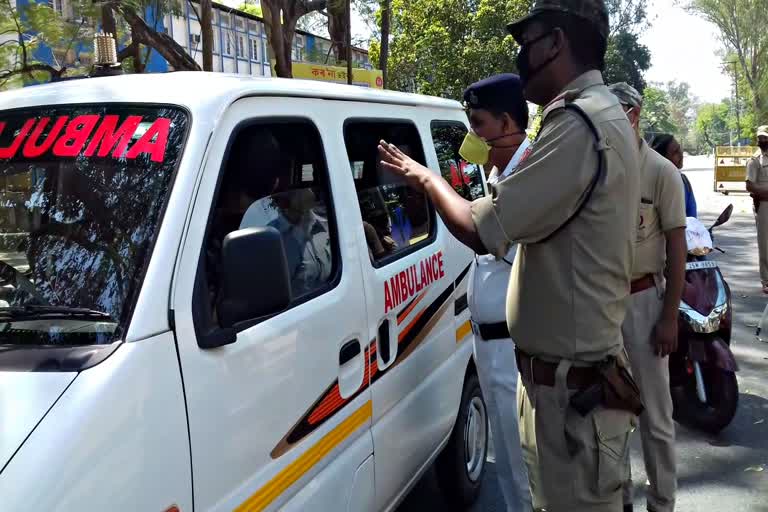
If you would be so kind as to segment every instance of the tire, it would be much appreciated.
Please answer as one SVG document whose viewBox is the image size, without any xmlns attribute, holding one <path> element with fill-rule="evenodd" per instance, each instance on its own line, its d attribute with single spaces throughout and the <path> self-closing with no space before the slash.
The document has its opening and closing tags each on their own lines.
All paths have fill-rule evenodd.
<svg viewBox="0 0 768 512">
<path fill-rule="evenodd" d="M 739 394 L 737 380 L 734 373 L 715 368 L 702 368 L 708 403 L 704 404 L 699 400 L 696 390 L 695 377 L 691 376 L 682 387 L 674 390 L 672 394 L 674 405 L 675 419 L 681 423 L 711 434 L 717 434 L 730 424 L 737 412 Z"/>
<path fill-rule="evenodd" d="M 489 428 L 488 417 L 477 376 L 473 373 L 467 376 L 463 388 L 460 407 L 450 440 L 438 458 L 435 467 L 439 486 L 453 508 L 462 510 L 472 505 L 479 496 L 483 477 L 485 473 L 489 438 Z"/>
</svg>

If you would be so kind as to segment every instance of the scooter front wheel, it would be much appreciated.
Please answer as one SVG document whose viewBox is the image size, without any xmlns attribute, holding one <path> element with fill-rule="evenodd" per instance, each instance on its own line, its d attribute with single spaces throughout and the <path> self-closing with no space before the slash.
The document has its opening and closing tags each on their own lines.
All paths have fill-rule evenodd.
<svg viewBox="0 0 768 512">
<path fill-rule="evenodd" d="M 731 423 L 737 410 L 739 393 L 738 384 L 735 373 L 712 367 L 701 367 L 706 397 L 706 403 L 702 402 L 697 391 L 695 375 L 691 374 L 681 387 L 672 389 L 672 395 L 674 406 L 674 417 L 678 422 L 712 434 L 718 433 Z"/>
</svg>

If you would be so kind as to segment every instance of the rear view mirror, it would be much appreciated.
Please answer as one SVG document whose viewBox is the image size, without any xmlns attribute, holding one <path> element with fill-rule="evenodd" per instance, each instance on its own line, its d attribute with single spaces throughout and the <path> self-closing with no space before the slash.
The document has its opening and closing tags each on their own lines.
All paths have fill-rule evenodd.
<svg viewBox="0 0 768 512">
<path fill-rule="evenodd" d="M 291 301 L 291 284 L 286 255 L 281 236 L 277 230 L 270 227 L 264 228 L 250 228 L 232 232 L 225 237 L 222 250 L 222 281 L 217 310 L 222 327 L 232 327 L 238 323 L 278 313 L 287 307 Z"/>
<path fill-rule="evenodd" d="M 733 204 L 730 204 L 720 215 L 710 229 L 717 227 L 726 223 L 730 218 L 732 214 L 733 210 Z"/>
</svg>

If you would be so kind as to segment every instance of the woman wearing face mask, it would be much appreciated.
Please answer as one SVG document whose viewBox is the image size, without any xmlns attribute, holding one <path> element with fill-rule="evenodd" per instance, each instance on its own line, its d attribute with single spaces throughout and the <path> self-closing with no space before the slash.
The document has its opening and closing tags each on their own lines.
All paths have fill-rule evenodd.
<svg viewBox="0 0 768 512">
<path fill-rule="evenodd" d="M 654 150 L 669 160 L 681 171 L 683 167 L 683 153 L 682 148 L 678 141 L 671 134 L 660 134 L 653 139 L 651 146 Z M 685 175 L 681 172 L 681 177 L 683 181 L 685 193 L 685 199 L 686 217 L 697 217 L 697 206 L 691 183 Z"/>
<path fill-rule="evenodd" d="M 516 397 L 518 378 L 514 351 L 515 346 L 507 329 L 505 303 L 511 268 L 517 250 L 514 245 L 502 260 L 490 255 L 477 256 L 471 273 L 468 299 L 475 335 L 475 356 L 480 382 L 489 416 L 495 447 L 497 474 L 508 510 L 531 510 L 532 506 L 526 469 L 523 460 L 518 426 Z M 528 154 L 530 144 L 524 131 L 528 123 L 528 110 L 518 75 L 505 74 L 491 77 L 470 86 L 464 95 L 472 128 L 460 150 L 461 156 L 469 162 L 484 166 L 489 183 L 493 184 L 513 174 L 519 164 Z"/>
</svg>

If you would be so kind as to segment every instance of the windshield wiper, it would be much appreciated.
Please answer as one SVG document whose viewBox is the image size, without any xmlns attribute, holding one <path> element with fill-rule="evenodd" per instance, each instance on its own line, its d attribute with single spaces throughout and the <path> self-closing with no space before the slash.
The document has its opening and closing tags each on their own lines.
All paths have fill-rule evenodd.
<svg viewBox="0 0 768 512">
<path fill-rule="evenodd" d="M 0 321 L 30 319 L 71 319 L 98 320 L 114 322 L 110 314 L 101 311 L 84 308 L 79 308 L 60 306 L 26 305 L 24 306 L 17 306 L 0 308 Z"/>
</svg>

